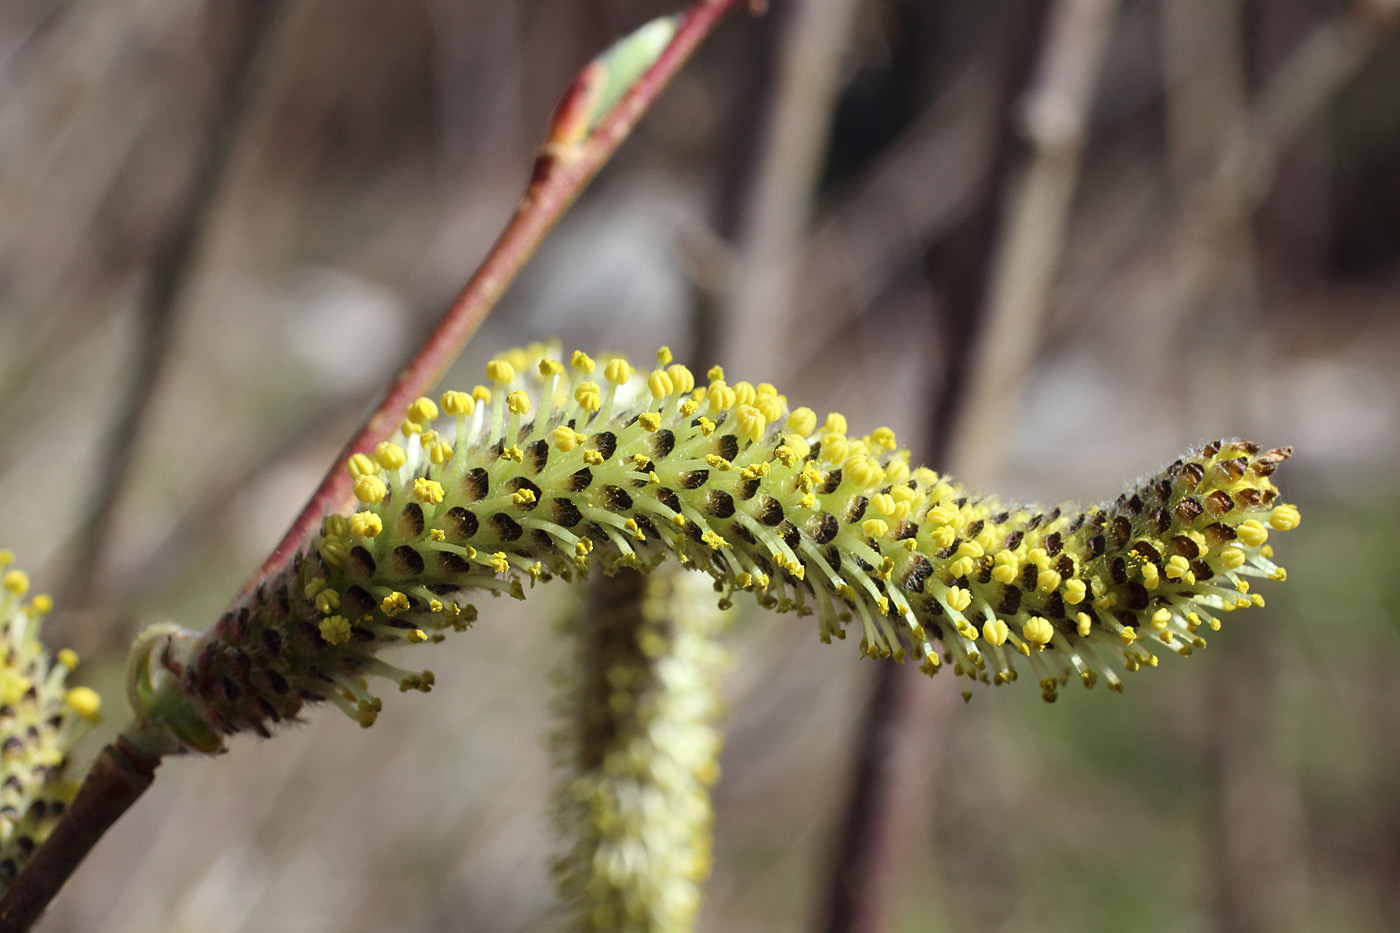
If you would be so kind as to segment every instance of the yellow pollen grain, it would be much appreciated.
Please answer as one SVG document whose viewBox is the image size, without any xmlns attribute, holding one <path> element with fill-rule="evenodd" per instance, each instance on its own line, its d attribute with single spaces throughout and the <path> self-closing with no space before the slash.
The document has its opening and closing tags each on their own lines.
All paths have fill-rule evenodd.
<svg viewBox="0 0 1400 933">
<path fill-rule="evenodd" d="M 581 441 L 582 435 L 567 426 L 562 425 L 551 431 L 551 438 L 557 450 L 566 453 L 572 451 Z"/>
<path fill-rule="evenodd" d="M 608 361 L 604 369 L 604 375 L 606 379 L 616 385 L 623 385 L 631 379 L 634 370 L 624 358 L 616 357 Z"/>
<path fill-rule="evenodd" d="M 453 448 L 447 443 L 443 441 L 438 441 L 429 446 L 429 459 L 432 464 L 439 465 L 445 463 L 451 459 L 453 455 Z"/>
<path fill-rule="evenodd" d="M 667 367 L 666 372 L 676 393 L 684 395 L 692 392 L 695 388 L 695 378 L 692 372 L 685 366 L 681 364 L 673 364 Z"/>
<path fill-rule="evenodd" d="M 349 554 L 349 547 L 343 538 L 335 536 L 323 538 L 318 549 L 323 560 L 330 566 L 338 566 L 344 563 Z"/>
<path fill-rule="evenodd" d="M 848 448 L 848 440 L 844 435 L 837 433 L 827 433 L 821 439 L 821 456 L 835 467 L 841 467 L 847 458 Z"/>
<path fill-rule="evenodd" d="M 439 413 L 437 405 L 430 398 L 420 397 L 408 406 L 406 416 L 409 420 L 419 424 L 425 424 L 436 418 Z"/>
<path fill-rule="evenodd" d="M 575 389 L 574 398 L 584 411 L 595 412 L 601 408 L 601 388 L 596 382 L 584 381 Z"/>
<path fill-rule="evenodd" d="M 971 557 L 961 557 L 951 562 L 949 566 L 949 572 L 955 577 L 961 577 L 968 576 L 973 573 L 976 568 L 976 563 Z"/>
<path fill-rule="evenodd" d="M 28 576 L 23 570 L 11 569 L 6 572 L 3 577 L 3 588 L 9 593 L 15 596 L 23 596 L 28 592 L 30 584 Z"/>
<path fill-rule="evenodd" d="M 736 403 L 736 395 L 733 389 L 722 383 L 713 383 L 706 392 L 706 399 L 711 409 L 716 412 L 726 411 L 732 408 Z"/>
<path fill-rule="evenodd" d="M 814 432 L 816 425 L 816 416 L 812 409 L 805 407 L 800 407 L 790 413 L 785 423 L 788 430 L 800 435 L 807 436 Z"/>
<path fill-rule="evenodd" d="M 486 370 L 486 375 L 489 380 L 501 384 L 508 384 L 515 379 L 515 369 L 511 363 L 503 359 L 495 359 L 487 363 Z"/>
<path fill-rule="evenodd" d="M 1064 583 L 1063 592 L 1063 598 L 1064 602 L 1070 605 L 1076 605 L 1083 601 L 1087 594 L 1087 587 L 1083 580 L 1076 579 L 1072 579 Z"/>
<path fill-rule="evenodd" d="M 387 492 L 387 487 L 383 480 L 376 475 L 364 475 L 354 481 L 353 490 L 357 499 L 366 504 L 375 505 L 382 501 Z"/>
<path fill-rule="evenodd" d="M 362 511 L 354 514 L 350 517 L 349 526 L 350 533 L 356 537 L 367 538 L 373 538 L 379 535 L 383 529 L 382 519 L 376 513 L 368 511 Z"/>
<path fill-rule="evenodd" d="M 333 615 L 321 621 L 319 631 L 323 640 L 332 645 L 342 644 L 351 638 L 351 627 L 349 622 L 345 617 L 338 615 Z"/>
<path fill-rule="evenodd" d="M 347 471 L 354 480 L 362 476 L 376 474 L 378 470 L 377 464 L 364 453 L 357 453 L 349 457 L 347 463 Z"/>
<path fill-rule="evenodd" d="M 769 463 L 762 462 L 745 467 L 740 470 L 740 477 L 747 480 L 761 479 L 770 475 L 771 469 Z"/>
<path fill-rule="evenodd" d="M 340 602 L 340 596 L 338 591 L 331 589 L 326 589 L 317 594 L 315 598 L 315 604 L 318 611 L 324 615 L 329 615 L 339 608 Z"/>
<path fill-rule="evenodd" d="M 1168 627 L 1171 617 L 1171 611 L 1165 608 L 1159 608 L 1153 614 L 1150 620 L 1153 628 L 1158 631 L 1163 631 Z"/>
<path fill-rule="evenodd" d="M 76 668 L 79 662 L 79 657 L 76 652 L 68 648 L 63 648 L 57 654 L 57 660 L 62 666 L 71 671 Z"/>
<path fill-rule="evenodd" d="M 1165 568 L 1165 574 L 1170 579 L 1179 579 L 1190 573 L 1190 563 L 1186 558 L 1180 555 L 1175 555 L 1167 561 Z"/>
<path fill-rule="evenodd" d="M 972 596 L 969 590 L 955 586 L 949 589 L 946 598 L 946 603 L 950 609 L 960 612 L 968 608 L 971 604 L 972 600 Z"/>
<path fill-rule="evenodd" d="M 737 419 L 738 434 L 740 438 L 756 443 L 762 439 L 767 425 L 767 420 L 763 414 L 753 407 L 748 405 L 738 408 Z"/>
<path fill-rule="evenodd" d="M 956 553 L 958 557 L 980 558 L 985 555 L 982 546 L 975 540 L 967 540 L 962 543 Z"/>
<path fill-rule="evenodd" d="M 82 718 L 90 721 L 98 719 L 101 705 L 101 698 L 96 692 L 90 688 L 80 686 L 67 690 L 64 695 L 65 704 Z"/>
<path fill-rule="evenodd" d="M 1255 519 L 1248 519 L 1237 526 L 1236 531 L 1239 540 L 1249 547 L 1258 547 L 1264 544 L 1268 536 L 1268 530 L 1262 523 Z"/>
<path fill-rule="evenodd" d="M 895 432 L 890 427 L 878 427 L 869 437 L 872 446 L 881 447 L 892 451 L 897 448 L 897 444 Z"/>
<path fill-rule="evenodd" d="M 956 533 L 953 528 L 946 526 L 934 528 L 930 532 L 929 537 L 930 541 L 934 547 L 940 550 L 951 546 L 956 539 Z"/>
<path fill-rule="evenodd" d="M 444 490 L 439 482 L 420 477 L 414 480 L 413 497 L 419 502 L 436 505 L 442 502 L 444 497 Z"/>
<path fill-rule="evenodd" d="M 994 618 L 986 621 L 982 628 L 982 636 L 991 646 L 998 647 L 1004 645 L 1009 635 L 1009 628 L 1006 622 L 1000 619 Z"/>
<path fill-rule="evenodd" d="M 667 373 L 659 369 L 652 371 L 648 378 L 648 389 L 652 397 L 656 399 L 664 398 L 672 394 L 674 389 L 671 379 Z"/>
<path fill-rule="evenodd" d="M 1286 504 L 1275 508 L 1270 516 L 1269 523 L 1272 528 L 1279 531 L 1287 531 L 1297 527 L 1301 520 L 1300 512 L 1295 506 Z"/>
<path fill-rule="evenodd" d="M 594 360 L 582 351 L 574 351 L 571 357 L 571 366 L 575 369 L 585 374 L 592 374 L 595 370 L 595 364 Z"/>
<path fill-rule="evenodd" d="M 862 522 L 862 529 L 866 535 L 872 538 L 878 538 L 887 534 L 889 530 L 889 526 L 884 520 L 872 518 Z"/>
<path fill-rule="evenodd" d="M 1052 641 L 1054 634 L 1054 628 L 1048 620 L 1040 616 L 1033 616 L 1022 626 L 1022 636 L 1026 642 L 1033 645 L 1038 649 L 1042 649 Z"/>
<path fill-rule="evenodd" d="M 407 461 L 406 451 L 400 445 L 389 442 L 380 442 L 375 449 L 375 459 L 380 466 L 391 471 L 401 468 Z"/>
<path fill-rule="evenodd" d="M 776 397 L 761 396 L 753 402 L 753 406 L 760 412 L 769 423 L 777 423 L 783 416 L 783 403 Z"/>
<path fill-rule="evenodd" d="M 531 406 L 531 402 L 528 394 L 522 390 L 517 390 L 510 392 L 507 396 L 507 407 L 512 413 L 524 415 L 529 413 Z"/>
<path fill-rule="evenodd" d="M 1246 560 L 1246 556 L 1243 550 L 1238 547 L 1232 546 L 1228 546 L 1219 554 L 1221 563 L 1227 570 L 1231 570 L 1236 569 L 1244 564 Z"/>
<path fill-rule="evenodd" d="M 865 455 L 851 457 L 844 468 L 854 483 L 861 486 L 870 486 L 880 481 L 883 477 L 883 469 L 877 461 Z"/>
<path fill-rule="evenodd" d="M 659 412 L 644 412 L 638 416 L 638 422 L 644 430 L 650 433 L 656 432 L 660 428 L 661 417 Z"/>
<path fill-rule="evenodd" d="M 1077 630 L 1078 635 L 1082 638 L 1087 638 L 1091 634 L 1092 626 L 1092 618 L 1086 613 L 1080 612 L 1076 614 Z"/>
<path fill-rule="evenodd" d="M 926 519 L 929 524 L 935 526 L 945 526 L 950 524 L 957 513 L 948 506 L 939 505 L 930 509 L 926 515 Z"/>
<path fill-rule="evenodd" d="M 509 569 L 509 562 L 507 556 L 504 552 L 496 552 L 492 556 L 490 561 L 493 571 L 499 573 L 506 573 Z"/>
<path fill-rule="evenodd" d="M 886 493 L 878 493 L 870 497 L 868 506 L 870 510 L 880 515 L 894 515 L 896 504 L 892 496 Z"/>
<path fill-rule="evenodd" d="M 538 365 L 538 369 L 541 376 L 545 378 L 561 376 L 564 374 L 564 366 L 558 361 L 550 359 L 542 359 Z"/>
</svg>

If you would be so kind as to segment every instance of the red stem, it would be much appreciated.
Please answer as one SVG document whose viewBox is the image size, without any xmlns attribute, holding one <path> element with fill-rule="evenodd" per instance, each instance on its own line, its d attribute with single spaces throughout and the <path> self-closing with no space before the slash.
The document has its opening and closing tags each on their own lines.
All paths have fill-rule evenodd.
<svg viewBox="0 0 1400 933">
<path fill-rule="evenodd" d="M 690 55 L 728 12 L 745 0 L 697 0 L 684 15 L 673 38 L 654 63 L 583 140 L 574 145 L 545 144 L 537 157 L 530 185 L 509 224 L 432 333 L 396 377 L 380 404 L 341 452 L 319 486 L 276 548 L 240 592 L 233 605 L 241 603 L 265 580 L 278 574 L 319 527 L 325 515 L 350 505 L 352 484 L 344 462 L 354 453 L 369 452 L 400 424 L 406 407 L 439 380 L 551 228 L 610 157 Z M 574 96 L 573 86 L 560 101 L 562 111 Z M 566 115 L 556 110 L 556 120 Z"/>
</svg>

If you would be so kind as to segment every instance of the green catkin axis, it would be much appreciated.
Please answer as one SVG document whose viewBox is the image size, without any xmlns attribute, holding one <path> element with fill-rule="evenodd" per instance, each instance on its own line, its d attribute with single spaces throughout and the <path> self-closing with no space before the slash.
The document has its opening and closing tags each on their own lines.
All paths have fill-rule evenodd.
<svg viewBox="0 0 1400 933">
<path fill-rule="evenodd" d="M 78 788 L 68 773 L 68 756 L 73 746 L 99 718 L 100 697 L 88 687 L 66 687 L 66 676 L 79 662 L 75 653 L 65 648 L 53 659 L 38 640 L 44 618 L 52 608 L 52 600 L 42 593 L 25 602 L 30 580 L 21 570 L 8 569 L 13 558 L 9 551 L 0 550 L 0 891 L 10 884 L 38 845 L 49 835 Z"/>
<path fill-rule="evenodd" d="M 553 578 L 649 569 L 670 558 L 710 575 L 725 604 L 736 590 L 750 590 L 765 608 L 815 615 L 824 642 L 852 633 L 865 656 L 917 661 L 930 674 L 946 667 L 966 681 L 1001 685 L 1028 669 L 1051 702 L 1071 679 L 1121 690 L 1120 672 L 1156 666 L 1161 652 L 1190 655 L 1231 611 L 1263 603 L 1250 589 L 1251 578 L 1284 579 L 1267 538 L 1298 525 L 1298 509 L 1281 503 L 1270 477 L 1290 452 L 1236 440 L 1206 444 L 1100 506 L 1042 509 L 971 494 L 955 481 L 925 468 L 912 468 L 889 428 L 848 437 L 844 416 L 791 408 L 771 384 L 728 383 L 717 366 L 703 386 L 664 349 L 645 377 L 619 356 L 599 362 L 576 352 L 567 366 L 537 346 L 508 353 L 487 365 L 489 385 L 412 403 L 397 439 L 348 461 L 360 510 L 327 518 L 317 538 L 289 571 L 203 635 L 173 633 L 150 640 L 137 657 L 138 706 L 193 750 L 218 750 L 224 733 L 267 729 L 309 701 L 327 700 L 368 726 L 381 706 L 367 678 L 387 676 L 403 690 L 431 688 L 432 674 L 393 668 L 376 655 L 386 647 L 438 639 L 476 618 L 470 600 L 484 593 L 524 598 L 525 587 Z"/>
</svg>

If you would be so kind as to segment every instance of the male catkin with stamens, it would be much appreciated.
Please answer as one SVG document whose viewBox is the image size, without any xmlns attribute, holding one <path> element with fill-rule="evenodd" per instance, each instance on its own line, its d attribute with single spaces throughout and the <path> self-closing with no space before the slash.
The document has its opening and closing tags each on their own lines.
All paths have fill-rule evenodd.
<svg viewBox="0 0 1400 933">
<path fill-rule="evenodd" d="M 88 687 L 67 687 L 66 676 L 78 663 L 77 655 L 69 648 L 52 657 L 39 640 L 41 627 L 54 602 L 44 593 L 27 598 L 31 584 L 24 571 L 11 567 L 13 556 L 9 550 L 0 550 L 0 891 L 10 884 L 40 843 L 48 836 L 78 789 L 69 774 L 68 759 L 72 747 L 99 717 L 100 697 Z"/>
<path fill-rule="evenodd" d="M 378 656 L 384 648 L 439 639 L 477 617 L 471 601 L 486 593 L 524 598 L 526 584 L 628 568 L 647 571 L 669 557 L 712 576 L 724 602 L 736 590 L 752 591 L 764 607 L 815 615 L 823 641 L 854 635 L 870 657 L 915 658 L 929 674 L 946 667 L 970 682 L 1005 684 L 1029 668 L 1048 701 L 1071 679 L 1121 690 L 1120 672 L 1155 666 L 1162 651 L 1189 656 L 1230 611 L 1262 603 L 1249 581 L 1285 578 L 1267 539 L 1299 524 L 1298 509 L 1280 502 L 1271 475 L 1291 451 L 1235 440 L 1194 449 L 1106 505 L 1041 509 L 970 493 L 952 479 L 911 465 L 888 427 L 852 438 L 843 416 L 791 408 L 771 384 L 729 383 L 717 366 L 702 385 L 663 348 L 654 370 L 638 374 L 622 356 L 599 361 L 575 352 L 567 365 L 538 347 L 507 354 L 487 365 L 489 385 L 412 403 L 395 441 L 349 459 L 358 510 L 327 518 L 319 536 L 289 571 L 201 636 L 170 630 L 146 640 L 136 663 L 138 708 L 164 722 L 186 747 L 208 751 L 222 747 L 221 735 L 247 729 L 264 732 L 309 701 L 331 701 L 368 726 L 381 706 L 368 676 L 387 676 L 404 690 L 430 688 L 433 674 L 396 669 Z"/>
</svg>

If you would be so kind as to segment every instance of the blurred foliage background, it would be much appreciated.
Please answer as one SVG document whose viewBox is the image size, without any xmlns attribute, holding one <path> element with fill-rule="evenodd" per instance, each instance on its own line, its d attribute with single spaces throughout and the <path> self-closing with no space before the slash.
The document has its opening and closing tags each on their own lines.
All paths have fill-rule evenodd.
<svg viewBox="0 0 1400 933">
<path fill-rule="evenodd" d="M 1395 930 L 1400 923 L 1400 588 L 1393 564 L 1400 498 L 1400 37 L 1391 0 L 775 0 L 766 18 L 734 17 L 703 49 L 527 269 L 448 381 L 470 387 L 495 351 L 538 338 L 647 356 L 668 342 L 683 361 L 781 385 L 795 404 L 846 411 L 854 430 L 889 424 L 935 465 L 1029 501 L 1112 499 L 1125 478 L 1155 469 L 1188 445 L 1232 434 L 1297 449 L 1277 479 L 1305 521 L 1277 543 L 1291 576 L 1193 658 L 1130 677 L 1123 697 L 1069 689 L 1050 707 L 1026 683 L 960 700 L 952 677 L 919 683 L 889 727 L 902 762 L 883 818 L 895 837 L 877 866 L 891 930 Z M 577 70 L 613 39 L 676 4 L 651 0 L 125 0 L 8 0 L 0 6 L 0 539 L 58 600 L 49 634 L 87 659 L 77 678 L 103 688 L 113 732 L 123 719 L 123 649 L 143 622 L 209 623 L 280 535 L 385 381 L 450 300 L 514 208 L 552 105 Z M 475 630 L 434 651 L 435 694 L 392 698 L 372 731 L 325 711 L 268 743 L 242 738 L 221 761 L 169 761 L 152 790 L 102 843 L 40 925 L 44 931 L 515 931 L 547 928 L 561 915 L 550 885 L 548 693 L 563 654 L 552 625 L 576 594 L 554 585 L 517 604 L 489 601 Z M 809 620 L 767 617 L 745 601 L 732 634 L 731 710 L 704 930 L 797 931 L 818 925 L 876 664 L 816 641 Z"/>
</svg>

